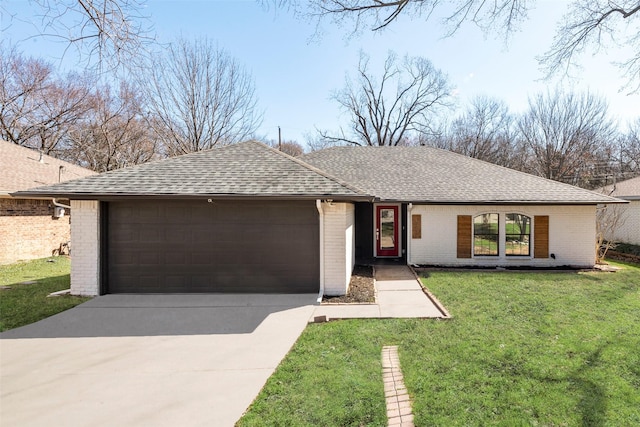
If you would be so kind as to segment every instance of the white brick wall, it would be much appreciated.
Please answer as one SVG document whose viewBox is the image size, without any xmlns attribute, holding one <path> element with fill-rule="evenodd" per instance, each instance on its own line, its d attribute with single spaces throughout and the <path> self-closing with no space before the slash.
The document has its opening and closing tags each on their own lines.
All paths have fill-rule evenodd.
<svg viewBox="0 0 640 427">
<path fill-rule="evenodd" d="M 592 267 L 595 262 L 595 206 L 464 206 L 414 205 L 410 214 L 420 214 L 422 223 L 422 239 L 409 238 L 410 250 L 409 263 L 451 266 L 463 265 L 492 266 L 534 266 L 539 267 L 568 266 Z M 504 255 L 504 222 L 506 213 L 520 213 L 532 217 L 536 215 L 549 215 L 549 254 L 555 254 L 556 258 L 540 259 L 533 258 L 533 234 L 532 236 L 531 257 L 508 257 Z M 474 257 L 470 259 L 457 259 L 457 215 L 475 215 L 482 213 L 500 213 L 500 255 L 496 257 Z"/>
<path fill-rule="evenodd" d="M 73 215 L 71 226 L 71 245 L 72 251 L 71 274 L 71 291 L 72 295 L 94 296 L 99 294 L 100 274 L 100 218 L 98 201 L 81 201 L 71 200 Z"/>
<path fill-rule="evenodd" d="M 349 203 L 334 203 L 332 205 L 322 204 L 324 215 L 324 293 L 329 296 L 342 295 L 346 293 L 355 262 L 355 239 L 354 235 L 355 227 L 354 205 Z"/>
<path fill-rule="evenodd" d="M 621 216 L 624 221 L 618 228 L 614 234 L 613 239 L 615 241 L 640 245 L 640 200 L 632 200 L 629 204 L 623 205 L 618 205 L 613 208 L 621 211 Z"/>
</svg>

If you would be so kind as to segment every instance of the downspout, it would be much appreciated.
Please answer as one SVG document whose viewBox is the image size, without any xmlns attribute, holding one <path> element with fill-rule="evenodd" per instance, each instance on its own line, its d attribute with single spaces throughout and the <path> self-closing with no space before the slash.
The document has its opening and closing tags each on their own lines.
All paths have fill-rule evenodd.
<svg viewBox="0 0 640 427">
<path fill-rule="evenodd" d="M 316 199 L 316 207 L 319 213 L 319 231 L 320 237 L 319 241 L 320 261 L 320 284 L 318 297 L 316 302 L 320 303 L 322 300 L 324 292 L 324 215 L 322 207 L 322 203 L 320 199 Z"/>
<path fill-rule="evenodd" d="M 57 202 L 55 198 L 52 199 L 52 204 L 57 207 L 68 208 L 66 209 L 71 209 L 71 206 L 69 205 L 67 205 Z"/>
<path fill-rule="evenodd" d="M 407 230 L 408 228 L 407 237 L 407 264 L 411 264 L 411 258 L 412 236 L 412 221 L 411 212 L 413 207 L 413 203 L 409 203 L 407 207 Z"/>
<path fill-rule="evenodd" d="M 71 206 L 58 202 L 55 198 L 52 198 L 52 204 L 55 206 L 53 214 L 54 218 L 60 218 L 64 217 L 65 211 L 65 209 L 71 209 Z"/>
</svg>

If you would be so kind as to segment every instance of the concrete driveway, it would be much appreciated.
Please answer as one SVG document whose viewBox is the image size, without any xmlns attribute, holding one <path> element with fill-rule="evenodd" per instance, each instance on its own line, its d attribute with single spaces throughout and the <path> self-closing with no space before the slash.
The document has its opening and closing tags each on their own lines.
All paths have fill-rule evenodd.
<svg viewBox="0 0 640 427">
<path fill-rule="evenodd" d="M 291 347 L 313 314 L 316 294 L 298 295 L 109 295 L 98 297 L 75 308 L 30 325 L 0 334 L 0 425 L 5 426 L 141 426 L 232 426 L 251 403 L 275 368 Z"/>
</svg>

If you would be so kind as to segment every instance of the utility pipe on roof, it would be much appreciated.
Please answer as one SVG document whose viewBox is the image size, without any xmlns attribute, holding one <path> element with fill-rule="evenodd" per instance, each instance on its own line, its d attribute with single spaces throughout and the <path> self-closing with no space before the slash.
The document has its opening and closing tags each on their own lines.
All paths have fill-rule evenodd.
<svg viewBox="0 0 640 427">
<path fill-rule="evenodd" d="M 319 241 L 320 261 L 320 284 L 318 297 L 316 302 L 320 303 L 322 300 L 324 292 L 324 213 L 322 207 L 322 202 L 320 199 L 316 199 L 316 207 L 319 213 L 319 231 L 320 237 Z"/>
</svg>

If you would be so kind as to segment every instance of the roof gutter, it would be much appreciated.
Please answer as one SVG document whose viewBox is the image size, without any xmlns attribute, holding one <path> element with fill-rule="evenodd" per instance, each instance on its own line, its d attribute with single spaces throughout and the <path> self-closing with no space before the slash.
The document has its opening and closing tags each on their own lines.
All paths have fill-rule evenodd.
<svg viewBox="0 0 640 427">
<path fill-rule="evenodd" d="M 371 202 L 374 200 L 371 196 L 357 195 L 308 194 L 310 195 L 296 194 L 214 194 L 202 193 L 196 194 L 160 193 L 106 193 L 94 192 L 96 193 L 81 192 L 75 193 L 71 192 L 34 192 L 26 190 L 10 193 L 11 197 L 24 198 L 60 198 L 78 200 L 122 200 L 129 199 L 133 200 L 138 199 L 158 200 L 167 199 L 194 200 L 205 200 L 209 199 L 224 200 L 286 200 L 291 201 L 300 200 L 305 201 L 329 198 L 335 201 L 344 202 Z"/>
<path fill-rule="evenodd" d="M 316 207 L 318 211 L 319 215 L 319 231 L 320 237 L 319 241 L 320 261 L 320 281 L 319 292 L 317 300 L 318 304 L 321 302 L 324 294 L 324 230 L 324 213 L 322 207 L 322 202 L 320 199 L 316 199 Z"/>
<path fill-rule="evenodd" d="M 442 200 L 392 200 L 383 200 L 387 203 L 413 203 L 413 205 L 443 205 L 464 206 L 489 205 L 494 206 L 498 205 L 511 206 L 539 206 L 562 205 L 572 206 L 585 205 L 612 204 L 623 204 L 628 203 L 628 200 L 624 200 L 620 198 L 611 198 L 606 200 L 577 201 L 575 200 L 543 200 L 535 201 L 515 200 L 511 201 L 507 200 L 464 201 Z"/>
</svg>

